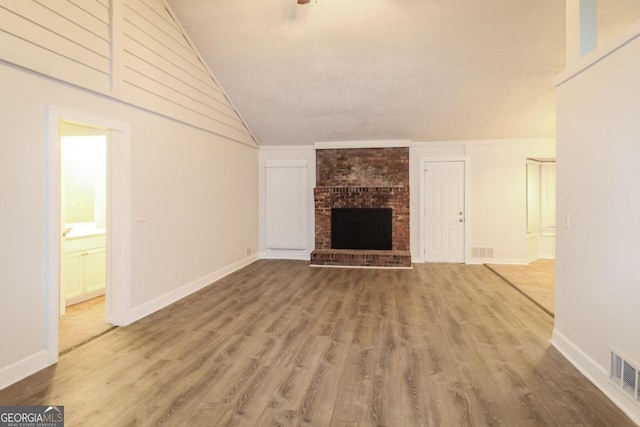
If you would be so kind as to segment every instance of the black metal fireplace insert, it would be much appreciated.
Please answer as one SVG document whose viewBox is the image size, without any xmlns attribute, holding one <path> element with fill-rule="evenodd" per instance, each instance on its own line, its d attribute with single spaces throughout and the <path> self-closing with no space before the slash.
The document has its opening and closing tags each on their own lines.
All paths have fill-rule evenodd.
<svg viewBox="0 0 640 427">
<path fill-rule="evenodd" d="M 392 208 L 332 208 L 331 213 L 331 245 L 332 249 L 383 250 L 392 250 Z"/>
</svg>

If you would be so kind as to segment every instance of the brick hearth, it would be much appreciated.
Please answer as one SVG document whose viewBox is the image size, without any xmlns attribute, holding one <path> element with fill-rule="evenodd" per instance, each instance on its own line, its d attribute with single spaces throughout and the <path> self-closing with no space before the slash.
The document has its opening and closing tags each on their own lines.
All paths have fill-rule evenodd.
<svg viewBox="0 0 640 427">
<path fill-rule="evenodd" d="M 411 267 L 409 223 L 409 151 L 406 147 L 392 148 L 340 149 L 316 150 L 317 186 L 314 190 L 315 210 L 315 227 L 316 249 L 311 255 L 311 265 L 386 267 Z M 355 250 L 333 249 L 331 245 L 331 208 L 392 208 L 392 250 Z"/>
<path fill-rule="evenodd" d="M 311 265 L 339 266 L 356 266 L 367 267 L 390 268 L 404 268 L 411 267 L 411 259 L 408 251 L 386 250 L 358 250 L 336 249 L 316 249 L 311 256 Z"/>
</svg>

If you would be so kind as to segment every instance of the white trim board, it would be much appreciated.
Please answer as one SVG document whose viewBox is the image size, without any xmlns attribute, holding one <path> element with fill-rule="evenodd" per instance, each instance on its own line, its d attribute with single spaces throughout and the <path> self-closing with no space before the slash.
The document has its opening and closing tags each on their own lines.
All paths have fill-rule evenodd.
<svg viewBox="0 0 640 427">
<path fill-rule="evenodd" d="M 304 250 L 287 250 L 267 249 L 267 250 L 260 252 L 260 259 L 287 260 L 293 260 L 310 261 L 310 251 L 306 249 Z"/>
<path fill-rule="evenodd" d="M 0 390 L 5 388 L 29 376 L 50 365 L 48 362 L 48 354 L 46 350 L 41 351 L 26 357 L 10 365 L 0 369 Z"/>
<path fill-rule="evenodd" d="M 563 71 L 552 79 L 552 84 L 557 87 L 565 83 L 601 61 L 626 45 L 640 37 L 640 22 L 636 22 L 617 35 L 605 45 L 596 49 L 580 59 L 579 61 Z"/>
<path fill-rule="evenodd" d="M 465 262 L 468 264 L 478 265 L 491 264 L 516 265 L 528 265 L 527 261 L 523 259 L 494 258 L 477 258 L 471 257 Z"/>
<path fill-rule="evenodd" d="M 128 322 L 131 323 L 143 318 L 164 308 L 210 285 L 214 285 L 219 280 L 249 265 L 258 260 L 258 255 L 252 255 L 200 278 L 193 281 L 153 299 L 141 305 L 132 308 L 128 317 Z"/>
<path fill-rule="evenodd" d="M 70 109 L 53 105 L 47 105 L 47 158 L 48 172 L 46 193 L 48 213 L 46 226 L 47 232 L 46 303 L 47 308 L 45 333 L 46 337 L 47 365 L 55 364 L 58 359 L 58 348 L 61 231 L 60 226 L 60 138 L 59 125 L 60 121 L 67 121 L 106 129 L 109 135 L 108 156 L 109 160 L 107 178 L 108 195 L 107 255 L 106 312 L 108 321 L 116 325 L 125 326 L 130 308 L 131 281 L 131 203 L 130 128 L 128 124 Z"/>
<path fill-rule="evenodd" d="M 283 145 L 272 145 L 274 146 L 261 145 L 260 148 L 261 151 L 315 151 L 315 147 L 312 145 L 293 145 L 289 146 Z"/>
<path fill-rule="evenodd" d="M 411 141 L 410 146 L 414 148 L 421 147 L 439 147 L 443 146 L 448 147 L 463 147 L 489 145 L 511 145 L 526 144 L 555 143 L 555 139 L 551 138 L 515 138 L 511 139 L 491 139 L 469 140 L 434 141 Z"/>
<path fill-rule="evenodd" d="M 342 149 L 365 148 L 387 148 L 410 147 L 410 140 L 373 140 L 371 141 L 346 141 L 324 142 L 316 142 L 314 145 L 315 149 Z"/>
<path fill-rule="evenodd" d="M 640 407 L 636 406 L 632 401 L 619 390 L 614 387 L 613 383 L 609 381 L 607 369 L 599 365 L 596 361 L 583 351 L 567 337 L 554 327 L 551 344 L 572 364 L 590 381 L 599 389 L 635 423 L 640 425 Z"/>
</svg>

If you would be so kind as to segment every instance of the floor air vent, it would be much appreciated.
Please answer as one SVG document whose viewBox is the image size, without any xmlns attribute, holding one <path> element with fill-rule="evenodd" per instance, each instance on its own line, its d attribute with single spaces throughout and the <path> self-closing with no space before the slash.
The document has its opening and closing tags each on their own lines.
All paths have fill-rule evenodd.
<svg viewBox="0 0 640 427">
<path fill-rule="evenodd" d="M 612 350 L 611 353 L 610 379 L 639 405 L 640 405 L 640 373 L 638 367 L 639 365 L 626 359 L 617 352 Z"/>
</svg>

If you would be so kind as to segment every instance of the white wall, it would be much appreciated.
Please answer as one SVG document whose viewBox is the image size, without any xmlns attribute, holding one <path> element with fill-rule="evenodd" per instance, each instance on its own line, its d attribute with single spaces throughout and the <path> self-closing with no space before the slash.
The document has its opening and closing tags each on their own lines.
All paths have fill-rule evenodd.
<svg viewBox="0 0 640 427">
<path fill-rule="evenodd" d="M 524 263 L 529 261 L 526 238 L 526 159 L 534 157 L 555 157 L 555 146 L 553 140 L 512 140 L 482 143 L 473 143 L 468 145 L 468 153 L 471 163 L 471 233 L 469 237 L 469 247 L 494 247 L 494 260 L 489 262 Z"/>
<path fill-rule="evenodd" d="M 465 157 L 468 163 L 470 204 L 466 207 L 468 263 L 494 262 L 509 263 L 527 263 L 526 204 L 526 158 L 531 157 L 555 157 L 555 146 L 552 140 L 514 140 L 413 143 L 410 150 L 411 220 L 411 251 L 414 262 L 422 262 L 424 258 L 420 248 L 420 177 L 421 159 L 426 158 L 432 159 Z M 494 259 L 473 258 L 470 252 L 471 247 L 494 248 Z"/>
<path fill-rule="evenodd" d="M 411 253 L 414 262 L 424 262 L 420 247 L 420 169 L 422 159 L 437 159 L 466 158 L 469 164 L 470 204 L 466 211 L 468 224 L 467 248 L 475 246 L 494 248 L 494 259 L 468 257 L 468 262 L 475 263 L 490 262 L 527 263 L 526 200 L 526 157 L 555 157 L 555 145 L 553 140 L 498 140 L 494 141 L 413 142 L 410 148 L 410 167 Z M 313 146 L 283 147 L 262 147 L 260 151 L 260 253 L 262 258 L 281 258 L 308 259 L 308 255 L 314 248 L 314 221 L 313 188 L 315 184 L 315 152 Z M 265 245 L 267 225 L 265 219 L 265 210 L 267 193 L 265 183 L 265 164 L 270 161 L 306 161 L 309 166 L 307 180 L 308 202 L 308 249 L 304 251 L 268 250 Z M 549 256 L 549 247 L 553 248 L 554 238 L 549 238 L 544 243 L 536 241 L 545 255 Z"/>
<path fill-rule="evenodd" d="M 597 2 L 597 46 L 604 46 L 623 30 L 637 22 L 640 17 L 640 3 L 636 0 L 601 0 Z"/>
<path fill-rule="evenodd" d="M 131 319 L 144 315 L 255 259 L 247 256 L 247 248 L 255 255 L 258 249 L 258 150 L 155 114 L 0 63 L 0 83 L 3 96 L 0 102 L 0 237 L 0 343 L 0 388 L 42 367 L 42 355 L 46 344 L 46 312 L 47 216 L 47 105 L 54 105 L 129 124 L 131 132 L 132 258 Z"/>
<path fill-rule="evenodd" d="M 636 23 L 615 45 L 609 45 L 583 60 L 579 68 L 568 70 L 556 79 L 558 108 L 557 201 L 557 232 L 556 311 L 553 344 L 640 424 L 640 406 L 621 394 L 608 379 L 610 348 L 614 347 L 640 367 L 640 339 L 636 329 L 640 322 L 640 223 L 640 200 L 637 189 L 640 178 L 640 97 L 640 23 Z M 570 221 L 564 226 L 567 213 Z"/>
</svg>

